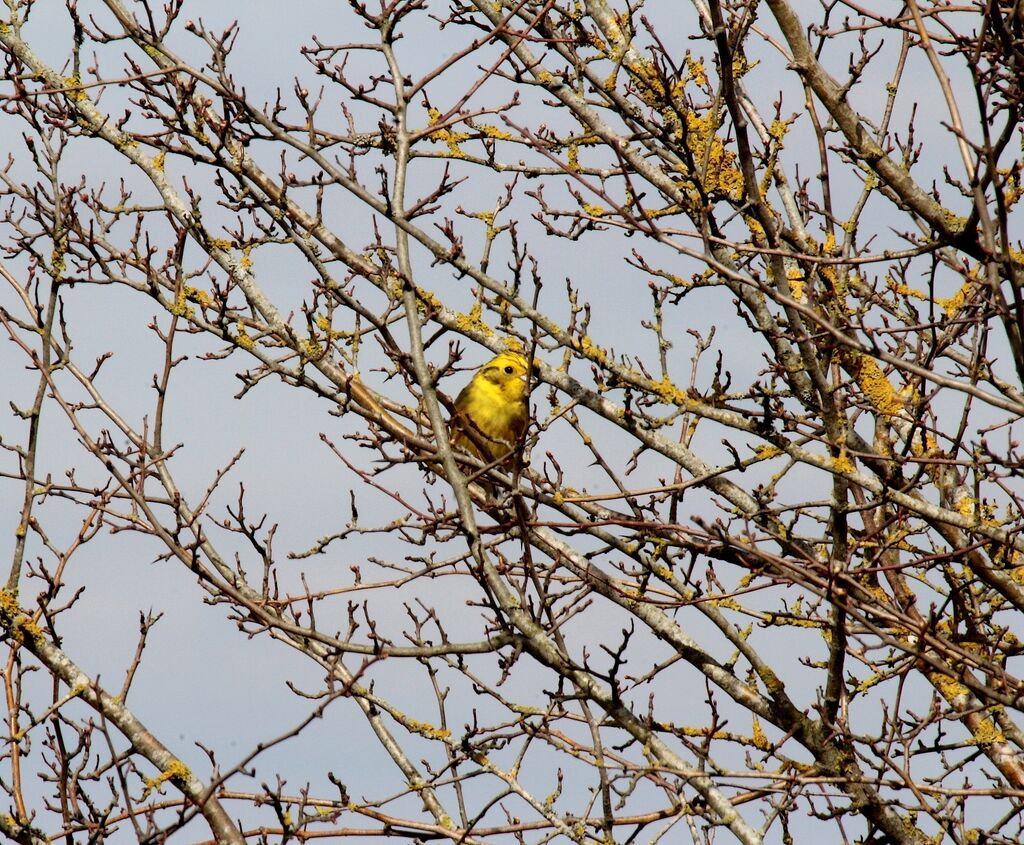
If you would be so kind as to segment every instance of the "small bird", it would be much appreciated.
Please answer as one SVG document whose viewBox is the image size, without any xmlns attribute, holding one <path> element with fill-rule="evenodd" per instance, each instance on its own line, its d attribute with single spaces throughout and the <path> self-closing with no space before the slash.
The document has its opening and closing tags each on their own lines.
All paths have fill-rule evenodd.
<svg viewBox="0 0 1024 845">
<path fill-rule="evenodd" d="M 530 366 L 524 355 L 514 352 L 503 352 L 480 368 L 455 400 L 456 413 L 451 422 L 452 445 L 466 451 L 485 462 L 498 460 L 516 449 L 529 421 L 527 374 Z M 512 464 L 511 458 L 505 465 Z"/>
</svg>

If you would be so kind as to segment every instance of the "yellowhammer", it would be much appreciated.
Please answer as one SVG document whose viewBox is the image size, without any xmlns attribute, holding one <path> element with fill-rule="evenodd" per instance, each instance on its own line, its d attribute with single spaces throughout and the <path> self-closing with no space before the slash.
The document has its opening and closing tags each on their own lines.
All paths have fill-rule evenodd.
<svg viewBox="0 0 1024 845">
<path fill-rule="evenodd" d="M 515 352 L 504 352 L 483 366 L 460 393 L 455 402 L 456 412 L 451 425 L 451 443 L 486 462 L 495 461 L 515 449 L 528 423 L 527 380 L 529 365 L 525 356 Z"/>
</svg>

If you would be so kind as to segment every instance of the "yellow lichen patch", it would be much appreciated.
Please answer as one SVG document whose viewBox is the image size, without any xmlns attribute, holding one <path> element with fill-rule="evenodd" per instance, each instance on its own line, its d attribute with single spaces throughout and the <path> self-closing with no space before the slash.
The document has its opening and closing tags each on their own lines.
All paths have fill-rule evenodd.
<svg viewBox="0 0 1024 845">
<path fill-rule="evenodd" d="M 626 600 L 625 606 L 629 608 L 634 607 L 642 599 L 644 594 L 642 590 L 636 587 L 624 585 L 620 587 L 620 593 Z"/>
<path fill-rule="evenodd" d="M 913 299 L 921 301 L 927 301 L 928 297 L 923 292 L 896 281 L 891 275 L 887 275 L 885 280 L 888 288 L 894 293 Z"/>
<path fill-rule="evenodd" d="M 997 168 L 996 171 L 999 176 L 1004 177 L 1004 181 L 1002 185 L 1003 193 L 1003 202 L 1006 208 L 1009 209 L 1018 202 L 1024 193 L 1021 188 L 1019 171 L 1017 169 L 1003 168 Z"/>
<path fill-rule="evenodd" d="M 512 136 L 510 132 L 503 130 L 491 125 L 485 124 L 475 124 L 475 128 L 487 137 L 498 140 L 511 140 Z"/>
<path fill-rule="evenodd" d="M 743 54 L 737 54 L 734 59 L 732 65 L 732 74 L 734 79 L 739 79 L 759 64 L 758 60 L 751 62 Z"/>
<path fill-rule="evenodd" d="M 193 775 L 185 764 L 177 759 L 171 762 L 156 778 L 144 780 L 143 798 L 147 797 L 154 790 L 160 791 L 164 782 L 171 781 L 182 787 L 186 785 Z"/>
<path fill-rule="evenodd" d="M 646 105 L 656 108 L 664 105 L 666 101 L 666 92 L 657 68 L 655 64 L 647 59 L 630 63 L 626 66 L 640 98 Z"/>
<path fill-rule="evenodd" d="M 776 457 L 782 454 L 782 451 L 776 446 L 768 444 L 760 444 L 755 450 L 755 454 L 759 459 L 766 460 Z"/>
<path fill-rule="evenodd" d="M 525 350 L 523 344 L 518 338 L 512 337 L 506 337 L 503 342 L 504 349 L 509 352 L 525 355 Z M 537 363 L 536 358 L 533 363 Z"/>
<path fill-rule="evenodd" d="M 381 281 L 383 288 L 391 300 L 401 300 L 404 286 L 401 277 L 396 273 L 390 270 L 385 270 Z"/>
<path fill-rule="evenodd" d="M 848 351 L 844 356 L 853 377 L 873 407 L 885 415 L 894 416 L 904 411 L 904 403 L 890 383 L 875 360 L 867 355 L 856 351 Z"/>
<path fill-rule="evenodd" d="M 676 387 L 667 376 L 660 381 L 654 384 L 654 389 L 656 393 L 665 403 L 682 407 L 688 406 L 692 402 L 685 392 Z"/>
<path fill-rule="evenodd" d="M 579 348 L 583 355 L 589 359 L 599 364 L 604 364 L 607 360 L 607 353 L 593 342 L 589 337 L 585 335 L 579 340 Z"/>
<path fill-rule="evenodd" d="M 995 503 L 987 502 L 983 502 L 980 509 L 981 523 L 986 526 L 1003 526 L 1008 520 L 1001 519 L 996 515 L 997 507 Z"/>
<path fill-rule="evenodd" d="M 75 101 L 87 100 L 87 94 L 81 88 L 81 79 L 77 76 L 68 76 L 63 79 L 66 87 L 65 92 L 69 98 Z"/>
<path fill-rule="evenodd" d="M 787 270 L 787 276 L 792 298 L 800 302 L 806 302 L 805 289 L 805 277 L 803 271 L 797 267 L 792 267 Z"/>
<path fill-rule="evenodd" d="M 608 212 L 601 206 L 596 204 L 584 203 L 582 209 L 588 216 L 598 218 L 603 216 Z"/>
<path fill-rule="evenodd" d="M 771 751 L 772 745 L 764 733 L 759 719 L 754 715 L 752 730 L 752 744 L 758 749 L 764 751 Z"/>
<path fill-rule="evenodd" d="M 462 132 L 456 132 L 447 128 L 439 128 L 428 135 L 429 140 L 445 143 L 451 155 L 456 158 L 465 158 L 465 154 L 459 146 L 460 143 L 472 137 L 470 133 Z M 438 124 L 443 116 L 438 109 L 430 108 L 428 114 L 431 126 Z"/>
<path fill-rule="evenodd" d="M 205 122 L 200 119 L 193 123 L 189 128 L 189 133 L 195 140 L 204 145 L 209 145 L 209 139 L 204 130 Z"/>
<path fill-rule="evenodd" d="M 255 345 L 253 339 L 249 336 L 243 323 L 239 321 L 235 325 L 237 333 L 236 340 L 237 344 L 243 348 L 249 350 L 253 349 Z"/>
<path fill-rule="evenodd" d="M 444 310 L 444 304 L 431 292 L 422 288 L 415 289 L 419 313 L 427 314 L 431 311 L 437 312 Z"/>
<path fill-rule="evenodd" d="M 455 321 L 455 326 L 458 331 L 464 333 L 476 332 L 485 336 L 490 336 L 494 334 L 493 329 L 484 322 L 482 318 L 482 306 L 480 302 L 476 302 L 468 314 L 461 313 L 456 316 Z"/>
<path fill-rule="evenodd" d="M 569 170 L 574 173 L 579 173 L 581 169 L 579 162 L 579 144 L 574 142 L 568 145 L 568 160 L 567 165 Z"/>
<path fill-rule="evenodd" d="M 154 169 L 160 172 L 164 171 L 166 156 L 166 151 L 161 150 L 152 160 L 151 164 Z"/>
<path fill-rule="evenodd" d="M 967 301 L 971 288 L 974 283 L 972 279 L 968 279 L 952 297 L 935 300 L 942 307 L 947 317 L 951 318 L 955 317 Z"/>
<path fill-rule="evenodd" d="M 967 687 L 958 681 L 950 677 L 939 672 L 931 672 L 927 674 L 928 679 L 944 699 L 955 707 L 969 695 L 969 691 Z"/>
<path fill-rule="evenodd" d="M 603 142 L 600 137 L 594 134 L 588 134 L 569 140 L 566 145 L 568 152 L 567 154 L 568 158 L 567 164 L 568 168 L 571 172 L 580 172 L 582 168 L 579 162 L 579 149 L 586 146 L 600 146 Z"/>
<path fill-rule="evenodd" d="M 723 730 L 710 731 L 709 728 L 684 725 L 679 725 L 669 722 L 664 724 L 664 728 L 679 736 L 708 738 L 715 740 L 736 741 L 743 742 L 744 738 L 736 734 Z"/>
<path fill-rule="evenodd" d="M 827 284 L 827 289 L 831 294 L 831 303 L 832 308 L 835 313 L 846 313 L 846 308 L 845 300 L 847 292 L 847 287 L 844 276 L 836 272 L 835 266 L 823 265 L 818 270 L 820 276 Z"/>
<path fill-rule="evenodd" d="M 742 196 L 744 183 L 742 174 L 735 163 L 736 159 L 735 154 L 727 149 L 717 134 L 720 121 L 714 112 L 708 111 L 702 114 L 688 112 L 686 116 L 687 131 L 686 136 L 687 145 L 697 162 L 706 163 L 703 185 L 705 191 L 718 191 L 726 193 L 735 198 Z"/>
<path fill-rule="evenodd" d="M 686 62 L 687 69 L 692 80 L 698 86 L 706 89 L 708 85 L 708 79 L 705 67 L 702 61 L 689 57 Z"/>
<path fill-rule="evenodd" d="M 672 573 L 671 568 L 664 564 L 656 564 L 651 567 L 651 572 L 657 577 L 662 580 L 667 581 L 672 578 Z"/>
<path fill-rule="evenodd" d="M 66 256 L 68 245 L 68 237 L 66 232 L 61 231 L 55 239 L 53 249 L 51 255 L 51 266 L 50 270 L 51 274 L 54 279 L 59 279 L 63 276 L 66 269 Z"/>
<path fill-rule="evenodd" d="M 968 278 L 958 291 L 953 296 L 946 298 L 936 298 L 934 302 L 942 308 L 948 318 L 953 318 L 965 304 L 974 283 L 973 279 Z M 893 293 L 920 301 L 929 301 L 930 297 L 923 292 L 896 281 L 890 276 L 886 276 L 887 286 Z"/>
<path fill-rule="evenodd" d="M 855 693 L 861 693 L 866 691 L 879 683 L 887 679 L 886 675 L 874 674 L 860 681 L 855 688 Z"/>
<path fill-rule="evenodd" d="M 187 303 L 185 287 L 182 287 L 177 293 L 174 302 L 170 305 L 168 309 L 171 314 L 175 316 L 190 320 L 194 318 L 195 312 Z"/>
<path fill-rule="evenodd" d="M 969 519 L 974 517 L 976 512 L 976 503 L 973 497 L 966 495 L 960 498 L 956 503 L 955 508 L 962 516 Z"/>
<path fill-rule="evenodd" d="M 963 216 L 958 216 L 948 209 L 944 208 L 940 211 L 942 216 L 949 228 L 955 231 L 959 231 L 963 229 L 967 222 L 968 218 Z"/>
<path fill-rule="evenodd" d="M 855 466 L 849 457 L 845 448 L 841 448 L 839 454 L 833 459 L 833 467 L 838 472 L 847 473 L 851 473 L 855 471 Z"/>
<path fill-rule="evenodd" d="M 743 219 L 755 241 L 764 241 L 765 237 L 765 232 L 762 224 L 757 219 L 750 215 L 744 215 Z"/>
<path fill-rule="evenodd" d="M 684 209 L 677 204 L 672 204 L 660 209 L 653 209 L 643 208 L 643 214 L 645 219 L 652 220 L 681 213 Z"/>
<path fill-rule="evenodd" d="M 438 728 L 428 723 L 410 719 L 403 721 L 404 726 L 410 731 L 430 739 L 447 739 L 451 737 L 451 730 Z"/>
<path fill-rule="evenodd" d="M 20 644 L 41 644 L 44 640 L 44 635 L 39 627 L 21 608 L 15 595 L 7 590 L 0 589 L 0 622 L 14 641 Z"/>
<path fill-rule="evenodd" d="M 783 141 L 791 126 L 795 118 L 788 120 L 783 120 L 775 119 L 768 128 L 768 135 L 772 138 L 781 146 Z"/>
<path fill-rule="evenodd" d="M 212 297 L 205 291 L 201 289 L 186 285 L 182 288 L 185 298 L 204 307 L 210 307 L 213 303 Z"/>
<path fill-rule="evenodd" d="M 1005 737 L 995 724 L 991 718 L 986 718 L 981 721 L 973 734 L 974 741 L 980 744 L 986 743 L 1001 742 L 1005 741 Z"/>
<path fill-rule="evenodd" d="M 183 785 L 187 783 L 192 778 L 192 774 L 187 766 L 179 760 L 175 760 L 165 769 L 165 773 L 168 779 Z"/>
<path fill-rule="evenodd" d="M 632 21 L 629 15 L 625 12 L 618 12 L 609 22 L 608 31 L 608 35 L 616 41 L 622 46 L 628 44 L 633 32 Z"/>
<path fill-rule="evenodd" d="M 471 217 L 483 221 L 486 225 L 486 238 L 490 241 L 494 239 L 499 232 L 495 227 L 495 213 L 492 211 L 480 211 L 468 214 Z"/>
<path fill-rule="evenodd" d="M 760 670 L 761 679 L 770 695 L 775 695 L 785 690 L 785 685 L 771 669 L 765 667 Z"/>
<path fill-rule="evenodd" d="M 350 336 L 350 332 L 338 331 L 333 329 L 329 318 L 325 315 L 319 315 L 314 319 L 314 324 L 325 334 L 328 341 L 333 341 L 345 338 Z"/>
<path fill-rule="evenodd" d="M 122 134 L 115 140 L 115 148 L 122 152 L 126 152 L 135 148 L 138 147 L 138 142 L 130 136 L 126 134 Z M 89 124 L 83 124 L 88 127 Z"/>
<path fill-rule="evenodd" d="M 812 629 L 821 629 L 825 623 L 818 620 L 793 616 L 780 616 L 771 612 L 770 617 L 772 624 Z"/>
</svg>

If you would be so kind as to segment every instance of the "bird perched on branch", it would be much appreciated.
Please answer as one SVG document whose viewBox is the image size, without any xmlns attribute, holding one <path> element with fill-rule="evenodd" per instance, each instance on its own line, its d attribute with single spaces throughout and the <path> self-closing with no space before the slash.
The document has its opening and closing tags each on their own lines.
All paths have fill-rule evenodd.
<svg viewBox="0 0 1024 845">
<path fill-rule="evenodd" d="M 496 461 L 516 450 L 529 421 L 528 394 L 529 361 L 521 353 L 508 351 L 500 354 L 478 370 L 470 382 L 459 394 L 455 402 L 456 412 L 451 424 L 451 444 L 466 451 L 485 462 Z M 511 458 L 505 461 L 505 466 L 510 466 L 513 462 Z"/>
</svg>

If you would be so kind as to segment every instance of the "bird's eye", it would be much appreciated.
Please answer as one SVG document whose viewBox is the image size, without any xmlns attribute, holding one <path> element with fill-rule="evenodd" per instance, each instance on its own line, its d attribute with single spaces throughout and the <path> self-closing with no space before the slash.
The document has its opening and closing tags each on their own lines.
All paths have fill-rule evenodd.
<svg viewBox="0 0 1024 845">
<path fill-rule="evenodd" d="M 504 371 L 506 374 L 511 375 L 515 372 L 513 367 L 509 365 L 510 366 L 505 366 Z"/>
</svg>

